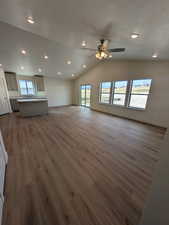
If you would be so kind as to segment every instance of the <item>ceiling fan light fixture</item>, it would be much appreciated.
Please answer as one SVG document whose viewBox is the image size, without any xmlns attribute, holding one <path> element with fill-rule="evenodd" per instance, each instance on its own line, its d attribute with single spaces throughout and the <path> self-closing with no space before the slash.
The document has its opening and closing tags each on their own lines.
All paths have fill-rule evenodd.
<svg viewBox="0 0 169 225">
<path fill-rule="evenodd" d="M 105 52 L 103 51 L 99 51 L 95 53 L 97 54 L 95 55 L 97 59 L 101 60 L 104 59 L 108 58 L 109 55 Z"/>
</svg>

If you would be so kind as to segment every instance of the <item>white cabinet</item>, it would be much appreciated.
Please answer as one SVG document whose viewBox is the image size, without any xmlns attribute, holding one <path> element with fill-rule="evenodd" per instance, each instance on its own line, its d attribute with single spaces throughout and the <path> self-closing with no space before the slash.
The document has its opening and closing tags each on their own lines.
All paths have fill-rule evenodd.
<svg viewBox="0 0 169 225">
<path fill-rule="evenodd" d="M 1 131 L 0 132 L 0 156 L 2 156 L 6 164 L 7 164 L 8 160 L 8 156 L 5 148 L 2 136 Z"/>
<path fill-rule="evenodd" d="M 0 115 L 4 115 L 3 114 L 11 112 L 11 110 L 9 98 L 7 87 L 7 86 L 4 73 L 1 67 L 0 69 Z"/>
<path fill-rule="evenodd" d="M 4 188 L 5 174 L 6 164 L 3 158 L 1 156 L 0 159 L 0 198 L 3 196 L 4 192 Z"/>
<path fill-rule="evenodd" d="M 0 223 L 1 225 L 2 215 L 3 208 L 4 196 L 4 191 L 5 175 L 6 165 L 8 161 L 8 159 L 7 152 L 6 152 L 2 137 L 1 132 L 0 130 Z"/>
</svg>

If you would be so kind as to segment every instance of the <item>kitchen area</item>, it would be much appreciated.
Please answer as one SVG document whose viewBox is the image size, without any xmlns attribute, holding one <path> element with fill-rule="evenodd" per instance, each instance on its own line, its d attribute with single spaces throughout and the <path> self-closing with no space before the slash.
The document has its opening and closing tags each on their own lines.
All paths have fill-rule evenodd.
<svg viewBox="0 0 169 225">
<path fill-rule="evenodd" d="M 20 112 L 20 116 L 27 117 L 31 116 L 44 115 L 48 113 L 48 100 L 46 96 L 46 93 L 44 83 L 44 77 L 41 75 L 28 76 L 18 75 L 16 73 L 12 72 L 5 71 L 4 74 L 5 85 L 8 93 L 7 92 L 7 97 L 9 101 L 10 105 L 10 111 L 15 112 Z"/>
</svg>

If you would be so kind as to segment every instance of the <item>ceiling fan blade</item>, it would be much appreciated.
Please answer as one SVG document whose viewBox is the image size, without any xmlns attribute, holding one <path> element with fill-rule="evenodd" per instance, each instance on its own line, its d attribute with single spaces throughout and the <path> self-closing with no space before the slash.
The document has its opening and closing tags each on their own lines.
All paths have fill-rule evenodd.
<svg viewBox="0 0 169 225">
<path fill-rule="evenodd" d="M 81 49 L 91 51 L 97 51 L 97 49 L 88 48 L 84 47 L 85 48 L 79 48 Z"/>
<path fill-rule="evenodd" d="M 115 49 L 110 49 L 107 51 L 112 52 L 124 52 L 125 50 L 125 48 L 113 48 Z"/>
<path fill-rule="evenodd" d="M 109 41 L 108 40 L 104 40 L 103 45 L 103 46 L 106 50 L 108 47 Z"/>
</svg>

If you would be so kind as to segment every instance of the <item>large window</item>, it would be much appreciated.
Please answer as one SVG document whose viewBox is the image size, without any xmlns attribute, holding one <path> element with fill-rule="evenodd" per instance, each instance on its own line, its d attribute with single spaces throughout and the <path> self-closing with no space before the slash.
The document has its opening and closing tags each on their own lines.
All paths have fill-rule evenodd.
<svg viewBox="0 0 169 225">
<path fill-rule="evenodd" d="M 100 83 L 100 101 L 101 103 L 105 103 L 109 104 L 110 103 L 110 99 L 111 93 L 110 95 L 111 91 L 111 82 L 104 82 Z"/>
<path fill-rule="evenodd" d="M 151 79 L 146 79 L 142 80 L 135 80 L 131 81 L 131 89 L 130 96 L 129 107 L 137 108 L 141 109 L 145 109 L 146 107 L 147 101 L 150 91 L 151 83 Z"/>
<path fill-rule="evenodd" d="M 34 95 L 35 93 L 33 82 L 30 80 L 19 80 L 19 84 L 21 95 Z"/>
<path fill-rule="evenodd" d="M 138 80 L 124 81 L 104 82 L 100 83 L 100 102 L 103 103 L 116 105 L 128 107 L 130 108 L 145 109 L 147 104 L 148 97 L 150 93 L 150 89 L 152 80 L 150 79 L 142 79 Z"/>
<path fill-rule="evenodd" d="M 114 81 L 113 90 L 113 104 L 118 105 L 124 106 L 125 104 L 126 97 L 127 87 L 128 81 L 116 81 L 115 83 Z"/>
</svg>

